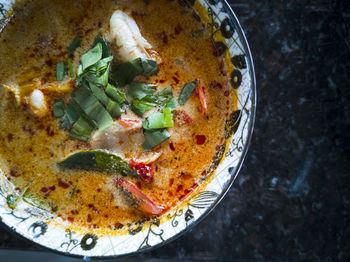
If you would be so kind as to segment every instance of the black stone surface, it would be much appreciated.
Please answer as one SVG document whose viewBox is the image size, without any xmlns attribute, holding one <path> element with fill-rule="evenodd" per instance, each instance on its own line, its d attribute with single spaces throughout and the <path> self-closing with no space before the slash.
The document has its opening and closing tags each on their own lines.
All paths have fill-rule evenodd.
<svg viewBox="0 0 350 262">
<path fill-rule="evenodd" d="M 350 1 L 332 0 L 304 0 L 294 1 L 280 0 L 268 1 L 236 0 L 230 2 L 242 24 L 251 47 L 256 67 L 258 98 L 258 106 L 255 131 L 250 149 L 238 179 L 226 197 L 206 219 L 190 232 L 166 246 L 141 256 L 141 258 L 172 258 L 193 260 L 264 261 L 350 261 L 350 171 L 350 35 Z M 0 226 L 0 247 L 10 249 L 40 250 L 1 228 Z"/>
</svg>

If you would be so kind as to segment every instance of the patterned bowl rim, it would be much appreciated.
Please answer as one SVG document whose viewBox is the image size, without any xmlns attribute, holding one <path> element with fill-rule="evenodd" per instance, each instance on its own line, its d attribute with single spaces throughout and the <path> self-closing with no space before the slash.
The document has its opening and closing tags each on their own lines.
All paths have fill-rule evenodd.
<svg viewBox="0 0 350 262">
<path fill-rule="evenodd" d="M 161 247 L 173 241 L 182 236 L 190 230 L 194 228 L 205 218 L 212 212 L 225 196 L 235 181 L 240 171 L 248 151 L 253 133 L 256 113 L 257 96 L 256 85 L 256 80 L 253 59 L 250 48 L 243 29 L 236 15 L 231 7 L 226 0 L 220 0 L 226 10 L 228 15 L 233 21 L 238 35 L 246 55 L 247 59 L 248 71 L 250 76 L 251 108 L 246 142 L 237 165 L 229 181 L 225 186 L 212 204 L 211 207 L 206 209 L 204 213 L 191 224 L 186 226 L 186 228 L 167 239 L 148 248 L 128 253 L 111 256 L 93 256 L 89 257 L 80 255 L 77 255 L 51 248 L 31 240 L 27 238 L 15 230 L 14 230 L 8 225 L 0 220 L 1 225 L 4 225 L 7 230 L 12 233 L 15 233 L 17 237 L 32 245 L 57 254 L 75 258 L 83 259 L 89 261 L 90 257 L 96 260 L 107 260 L 127 257 L 152 251 Z"/>
</svg>

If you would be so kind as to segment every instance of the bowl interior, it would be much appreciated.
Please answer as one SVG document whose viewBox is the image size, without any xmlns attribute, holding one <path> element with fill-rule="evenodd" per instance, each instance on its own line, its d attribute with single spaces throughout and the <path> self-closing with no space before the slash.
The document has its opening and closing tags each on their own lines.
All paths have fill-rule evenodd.
<svg viewBox="0 0 350 262">
<path fill-rule="evenodd" d="M 237 97 L 237 107 L 228 118 L 226 131 L 227 145 L 226 150 L 221 151 L 221 160 L 213 164 L 213 172 L 204 184 L 181 204 L 158 219 L 133 225 L 129 228 L 111 235 L 92 231 L 76 232 L 66 223 L 54 217 L 49 213 L 24 202 L 20 202 L 14 211 L 8 208 L 6 202 L 6 197 L 14 191 L 14 186 L 7 179 L 0 169 L 0 221 L 22 236 L 41 246 L 62 254 L 81 257 L 97 257 L 104 258 L 121 256 L 155 248 L 170 241 L 195 225 L 209 213 L 218 203 L 222 199 L 237 175 L 247 152 L 254 123 L 256 97 L 254 69 L 250 51 L 242 29 L 235 15 L 225 1 L 198 0 L 183 1 L 193 9 L 194 14 L 200 17 L 210 31 L 216 47 L 216 53 L 227 62 L 232 86 Z M 6 14 L 14 0 L 0 0 L 0 31 L 10 19 Z"/>
</svg>

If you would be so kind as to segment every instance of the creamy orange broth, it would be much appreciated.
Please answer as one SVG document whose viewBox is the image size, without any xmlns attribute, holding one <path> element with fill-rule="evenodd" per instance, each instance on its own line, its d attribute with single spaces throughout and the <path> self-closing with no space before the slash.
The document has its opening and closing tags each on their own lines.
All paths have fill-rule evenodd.
<svg viewBox="0 0 350 262">
<path fill-rule="evenodd" d="M 176 102 L 185 83 L 199 79 L 203 85 L 208 103 L 208 112 L 206 117 L 202 116 L 198 109 L 200 105 L 198 96 L 193 94 L 184 106 L 177 105 L 177 110 L 185 110 L 195 122 L 182 125 L 176 120 L 174 128 L 169 128 L 171 137 L 153 150 L 163 154 L 153 165 L 155 172 L 154 183 L 147 183 L 135 178 L 130 178 L 150 199 L 168 209 L 174 206 L 204 178 L 220 145 L 224 143 L 225 120 L 230 112 L 232 98 L 227 85 L 228 79 L 222 72 L 219 59 L 214 56 L 210 35 L 206 31 L 203 37 L 195 38 L 190 34 L 192 30 L 204 29 L 202 23 L 197 21 L 188 8 L 179 5 L 176 1 L 160 0 L 150 0 L 148 5 L 141 0 L 125 1 L 98 1 L 34 0 L 18 5 L 13 18 L 0 34 L 0 82 L 2 86 L 19 85 L 24 95 L 36 88 L 40 88 L 49 99 L 49 108 L 56 98 L 64 97 L 67 101 L 74 85 L 68 81 L 66 94 L 54 91 L 56 85 L 55 68 L 57 62 L 67 59 L 67 47 L 75 36 L 80 33 L 82 44 L 75 54 L 74 62 L 77 67 L 82 54 L 91 48 L 94 38 L 108 29 L 110 16 L 117 9 L 130 10 L 143 35 L 160 55 L 162 62 L 159 66 L 159 74 L 148 78 L 141 77 L 137 79 L 156 84 L 161 88 L 171 86 Z M 50 207 L 54 213 L 66 220 L 88 227 L 119 227 L 151 217 L 133 208 L 123 193 L 115 187 L 113 180 L 116 176 L 97 172 L 61 170 L 56 164 L 71 153 L 90 148 L 89 144 L 70 138 L 68 132 L 58 129 L 58 120 L 51 114 L 42 118 L 35 116 L 24 102 L 18 105 L 13 95 L 1 87 L 0 116 L 0 166 L 8 178 L 21 190 L 32 180 L 32 184 L 25 195 L 40 202 L 45 208 Z M 205 136 L 205 145 L 197 145 L 197 135 Z"/>
</svg>

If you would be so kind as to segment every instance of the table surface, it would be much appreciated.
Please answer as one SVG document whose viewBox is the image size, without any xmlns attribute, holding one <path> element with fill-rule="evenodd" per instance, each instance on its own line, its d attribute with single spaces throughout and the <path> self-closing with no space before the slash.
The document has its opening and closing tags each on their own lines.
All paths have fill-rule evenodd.
<svg viewBox="0 0 350 262">
<path fill-rule="evenodd" d="M 150 253 L 144 254 L 141 258 L 165 258 L 197 260 L 261 261 L 265 260 L 284 261 L 350 261 L 350 255 L 350 193 L 350 157 L 350 79 L 349 75 L 350 67 L 350 1 L 334 0 L 301 0 L 297 1 L 277 0 L 271 1 L 235 0 L 230 2 L 244 29 L 252 50 L 256 70 L 258 97 L 258 103 L 255 130 L 250 149 L 238 178 L 226 197 L 212 213 L 194 229 L 171 243 Z M 0 248 L 30 250 L 40 250 L 6 230 L 0 225 Z"/>
</svg>

